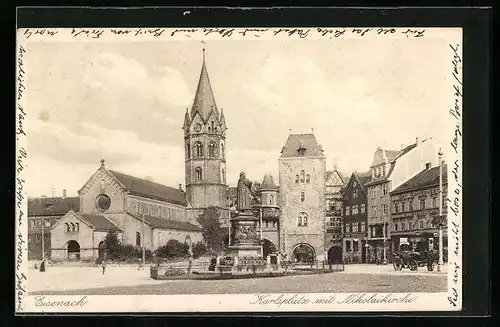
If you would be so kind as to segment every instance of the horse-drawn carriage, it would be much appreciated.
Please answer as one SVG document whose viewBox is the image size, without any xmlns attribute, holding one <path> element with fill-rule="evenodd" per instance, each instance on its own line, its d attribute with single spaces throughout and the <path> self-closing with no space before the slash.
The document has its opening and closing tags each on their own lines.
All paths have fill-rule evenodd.
<svg viewBox="0 0 500 327">
<path fill-rule="evenodd" d="M 438 261 L 438 255 L 437 251 L 430 250 L 420 251 L 421 252 L 413 251 L 405 251 L 399 252 L 394 254 L 393 266 L 396 271 L 400 271 L 404 268 L 408 268 L 412 271 L 418 270 L 418 267 L 427 267 L 428 271 L 433 271 L 435 265 Z"/>
</svg>

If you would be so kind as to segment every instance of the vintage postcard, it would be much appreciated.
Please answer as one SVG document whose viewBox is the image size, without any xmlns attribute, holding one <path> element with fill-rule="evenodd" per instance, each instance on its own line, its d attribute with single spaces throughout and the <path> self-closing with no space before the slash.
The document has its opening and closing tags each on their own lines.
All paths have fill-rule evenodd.
<svg viewBox="0 0 500 327">
<path fill-rule="evenodd" d="M 16 211 L 16 313 L 74 312 L 254 312 L 459 311 L 462 306 L 462 30 L 458 28 L 79 28 L 25 28 L 17 30 Z"/>
</svg>

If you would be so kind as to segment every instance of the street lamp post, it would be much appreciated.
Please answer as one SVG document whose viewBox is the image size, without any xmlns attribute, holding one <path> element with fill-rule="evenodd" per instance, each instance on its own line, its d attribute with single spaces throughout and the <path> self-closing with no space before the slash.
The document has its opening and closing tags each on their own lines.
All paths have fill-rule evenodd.
<svg viewBox="0 0 500 327">
<path fill-rule="evenodd" d="M 145 230 L 145 213 L 142 213 L 142 265 L 145 265 Z"/>
<path fill-rule="evenodd" d="M 40 269 L 41 272 L 45 272 L 45 247 L 44 243 L 45 233 L 44 228 L 45 224 L 45 220 L 43 217 L 41 221 L 42 222 L 41 237 L 42 241 L 41 239 L 42 260 L 41 264 Z"/>
<path fill-rule="evenodd" d="M 443 262 L 443 232 L 442 228 L 443 222 L 443 211 L 442 213 L 443 207 L 443 184 L 442 159 L 443 153 L 440 147 L 438 154 L 439 164 L 439 225 L 438 223 L 439 231 L 439 255 L 437 271 L 439 272 L 442 270 Z"/>
<path fill-rule="evenodd" d="M 261 257 L 263 257 L 263 216 L 263 211 L 262 206 L 261 204 L 259 212 L 260 226 L 260 243 L 261 253 Z"/>
</svg>

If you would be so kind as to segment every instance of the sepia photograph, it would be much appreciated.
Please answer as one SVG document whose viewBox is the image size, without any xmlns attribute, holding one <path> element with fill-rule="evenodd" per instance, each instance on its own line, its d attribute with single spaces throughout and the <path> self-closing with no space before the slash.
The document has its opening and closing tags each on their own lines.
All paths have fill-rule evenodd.
<svg viewBox="0 0 500 327">
<path fill-rule="evenodd" d="M 27 312 L 73 312 L 312 311 L 408 311 L 461 310 L 461 291 L 462 57 L 462 33 L 460 28 L 238 28 L 149 29 L 143 28 L 74 28 L 58 29 L 18 29 L 17 64 L 17 152 L 16 266 L 17 310 Z"/>
</svg>

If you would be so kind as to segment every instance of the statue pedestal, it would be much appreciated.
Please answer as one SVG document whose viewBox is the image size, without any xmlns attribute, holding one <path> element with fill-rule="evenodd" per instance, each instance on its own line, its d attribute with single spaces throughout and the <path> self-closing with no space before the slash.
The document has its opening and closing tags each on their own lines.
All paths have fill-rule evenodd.
<svg viewBox="0 0 500 327">
<path fill-rule="evenodd" d="M 231 219 L 231 229 L 232 231 L 231 244 L 228 248 L 228 252 L 233 256 L 240 257 L 238 258 L 260 257 L 260 245 L 257 232 L 257 228 L 258 218 L 254 217 L 252 212 L 240 212 L 237 216 Z"/>
</svg>

